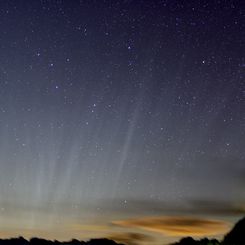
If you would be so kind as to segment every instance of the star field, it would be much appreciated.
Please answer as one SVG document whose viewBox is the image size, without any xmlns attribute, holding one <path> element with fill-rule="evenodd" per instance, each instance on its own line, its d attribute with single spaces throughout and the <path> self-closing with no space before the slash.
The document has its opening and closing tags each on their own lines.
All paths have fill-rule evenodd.
<svg viewBox="0 0 245 245">
<path fill-rule="evenodd" d="M 245 33 L 244 8 L 241 1 L 129 1 L 88 1 L 42 0 L 38 1 L 4 1 L 0 3 L 0 192 L 1 236 L 24 235 L 28 237 L 38 235 L 52 239 L 89 238 L 93 236 L 106 236 L 111 233 L 105 225 L 116 220 L 151 215 L 188 214 L 189 206 L 195 203 L 209 203 L 208 208 L 215 203 L 224 203 L 230 206 L 245 207 L 244 181 L 245 177 L 245 82 L 244 78 L 245 60 Z M 218 214 L 210 209 L 222 220 L 234 220 L 235 213 Z M 210 213 L 195 205 L 192 211 L 207 218 Z M 171 241 L 171 236 L 164 235 L 162 240 Z M 168 205 L 175 207 L 169 211 Z"/>
</svg>

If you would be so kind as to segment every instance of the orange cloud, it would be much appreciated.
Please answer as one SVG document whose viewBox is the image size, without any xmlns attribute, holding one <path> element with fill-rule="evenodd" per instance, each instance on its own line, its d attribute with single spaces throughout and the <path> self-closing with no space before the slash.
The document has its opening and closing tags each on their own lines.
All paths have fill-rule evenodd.
<svg viewBox="0 0 245 245">
<path fill-rule="evenodd" d="M 113 234 L 110 236 L 108 238 L 113 240 L 117 242 L 129 245 L 136 245 L 141 243 L 142 242 L 150 242 L 154 240 L 151 236 L 139 233 L 128 233 L 124 232 L 126 233 L 117 233 Z"/>
<path fill-rule="evenodd" d="M 137 228 L 142 229 L 148 231 L 155 232 L 171 236 L 199 236 L 220 234 L 225 232 L 229 227 L 227 223 L 223 221 L 216 220 L 204 219 L 192 217 L 174 216 L 173 217 L 167 216 L 162 217 L 148 217 L 132 219 L 119 221 L 114 221 L 113 224 L 123 227 L 132 228 Z"/>
</svg>

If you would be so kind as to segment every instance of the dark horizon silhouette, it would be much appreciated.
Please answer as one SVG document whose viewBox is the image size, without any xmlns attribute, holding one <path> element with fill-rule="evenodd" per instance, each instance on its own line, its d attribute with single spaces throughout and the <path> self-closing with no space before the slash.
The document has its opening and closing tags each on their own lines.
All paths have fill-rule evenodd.
<svg viewBox="0 0 245 245">
<path fill-rule="evenodd" d="M 105 245 L 123 245 L 112 240 L 105 238 L 92 239 L 86 242 L 84 241 L 80 241 L 76 239 L 71 239 L 70 241 L 66 241 L 60 242 L 62 241 L 54 240 L 54 241 L 41 238 L 34 237 L 29 240 L 26 239 L 21 236 L 17 238 L 1 239 L 0 240 L 0 244 L 5 245 L 9 244 L 14 245 L 98 245 L 96 244 Z"/>
<path fill-rule="evenodd" d="M 221 241 L 216 240 L 218 239 L 213 239 L 203 238 L 199 240 L 195 240 L 191 237 L 187 237 L 183 238 L 178 242 L 171 244 L 174 245 L 219 245 L 217 244 L 226 245 L 244 245 L 245 243 L 245 217 L 244 217 L 238 221 L 231 230 L 231 231 L 227 233 Z"/>
<path fill-rule="evenodd" d="M 191 237 L 186 237 L 182 238 L 179 242 L 172 243 L 171 245 L 245 245 L 245 217 L 244 217 L 238 221 L 231 230 L 231 231 L 224 235 L 224 238 L 220 241 L 216 239 L 212 238 L 213 239 L 203 238 L 199 240 L 196 240 Z M 76 239 L 72 239 L 69 241 L 63 241 L 63 242 L 56 240 L 50 240 L 34 237 L 28 240 L 21 236 L 17 238 L 0 239 L 0 245 L 126 245 L 128 244 L 117 243 L 116 241 L 106 238 L 100 238 L 92 239 L 88 241 L 80 241 Z M 135 242 L 130 244 L 136 244 Z"/>
</svg>

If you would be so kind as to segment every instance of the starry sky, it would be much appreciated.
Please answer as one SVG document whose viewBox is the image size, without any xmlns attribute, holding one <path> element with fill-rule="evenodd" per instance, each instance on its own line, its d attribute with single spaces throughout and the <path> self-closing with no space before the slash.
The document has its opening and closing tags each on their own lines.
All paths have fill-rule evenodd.
<svg viewBox="0 0 245 245">
<path fill-rule="evenodd" d="M 85 240 L 94 237 L 107 237 L 130 244 L 164 244 L 177 240 L 184 235 L 221 237 L 245 211 L 245 8 L 241 1 L 228 1 L 126 0 L 23 0 L 9 1 L 0 1 L 0 231 L 0 237 L 21 236 L 28 238 L 36 236 L 52 239 L 67 240 L 74 238 Z"/>
</svg>

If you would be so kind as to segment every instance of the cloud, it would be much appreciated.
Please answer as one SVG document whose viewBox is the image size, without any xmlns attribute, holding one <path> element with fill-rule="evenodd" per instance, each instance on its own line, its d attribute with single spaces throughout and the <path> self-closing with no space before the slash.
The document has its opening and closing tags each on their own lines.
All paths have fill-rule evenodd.
<svg viewBox="0 0 245 245">
<path fill-rule="evenodd" d="M 155 232 L 170 236 L 199 236 L 221 234 L 228 230 L 229 226 L 226 222 L 217 220 L 205 219 L 192 217 L 174 216 L 173 217 L 169 216 L 165 216 L 161 217 L 147 217 L 118 221 L 114 221 L 113 224 L 119 226 L 129 228 L 138 228 L 147 231 Z"/>
<path fill-rule="evenodd" d="M 133 233 L 127 232 L 129 233 L 124 232 L 126 233 L 115 233 L 108 237 L 108 238 L 116 241 L 117 242 L 129 245 L 136 245 L 142 242 L 150 242 L 154 241 L 153 237 L 140 233 Z"/>
</svg>

